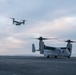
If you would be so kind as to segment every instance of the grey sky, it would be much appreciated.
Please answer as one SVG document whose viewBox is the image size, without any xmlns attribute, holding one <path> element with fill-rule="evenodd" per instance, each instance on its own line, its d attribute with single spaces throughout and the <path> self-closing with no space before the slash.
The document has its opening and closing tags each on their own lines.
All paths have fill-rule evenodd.
<svg viewBox="0 0 76 75">
<path fill-rule="evenodd" d="M 58 37 L 62 39 L 70 39 L 75 40 L 76 38 L 75 31 L 76 33 L 76 0 L 0 0 L 0 55 L 15 55 L 30 54 L 32 53 L 31 48 L 31 44 L 34 43 L 35 43 L 38 48 L 37 44 L 38 46 L 38 42 L 39 41 L 35 40 L 30 39 L 30 38 L 42 36 L 45 37 Z M 12 17 L 16 18 L 16 20 L 21 20 L 25 19 L 27 20 L 25 26 L 21 25 L 23 26 L 18 26 L 12 25 L 12 20 L 9 18 Z M 66 46 L 66 43 L 61 42 L 59 43 L 57 42 L 45 41 L 46 45 L 59 46 Z M 72 44 L 74 45 L 73 48 L 73 55 L 76 55 L 76 50 L 75 52 L 76 47 L 75 46 L 76 44 Z"/>
</svg>

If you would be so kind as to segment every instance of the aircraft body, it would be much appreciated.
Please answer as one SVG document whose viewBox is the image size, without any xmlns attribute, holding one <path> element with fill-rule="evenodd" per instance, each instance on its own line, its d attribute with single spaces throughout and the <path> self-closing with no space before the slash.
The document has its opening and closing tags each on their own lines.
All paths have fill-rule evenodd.
<svg viewBox="0 0 76 75">
<path fill-rule="evenodd" d="M 10 18 L 13 20 L 13 24 L 17 25 L 15 26 L 20 26 L 22 23 L 24 25 L 26 20 L 22 20 L 22 22 L 16 21 L 15 18 Z"/>
<path fill-rule="evenodd" d="M 51 57 L 51 56 L 56 58 L 60 56 L 63 57 L 65 57 L 70 58 L 72 51 L 72 44 L 70 44 L 75 42 L 70 40 L 64 41 L 67 42 L 67 46 L 65 47 L 55 47 L 47 46 L 45 45 L 43 40 L 47 40 L 47 38 L 40 37 L 36 39 L 40 40 L 39 41 L 39 49 L 37 51 L 34 44 L 32 44 L 32 52 L 39 51 L 40 51 L 40 54 L 45 54 L 43 55 L 47 57 L 47 58 Z"/>
</svg>

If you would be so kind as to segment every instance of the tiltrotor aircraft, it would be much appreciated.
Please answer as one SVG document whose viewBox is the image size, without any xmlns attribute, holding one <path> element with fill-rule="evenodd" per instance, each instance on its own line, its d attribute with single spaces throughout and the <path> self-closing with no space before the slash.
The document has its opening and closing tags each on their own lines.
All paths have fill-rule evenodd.
<svg viewBox="0 0 76 75">
<path fill-rule="evenodd" d="M 13 24 L 17 25 L 15 26 L 20 26 L 22 23 L 24 25 L 26 20 L 22 20 L 22 22 L 16 21 L 15 18 L 10 18 L 13 20 Z"/>
<path fill-rule="evenodd" d="M 46 38 L 41 37 L 37 38 L 35 38 L 39 40 L 39 49 L 37 51 L 34 44 L 32 44 L 32 52 L 39 51 L 40 51 L 40 54 L 45 54 L 43 55 L 47 57 L 47 58 L 51 57 L 51 56 L 56 58 L 60 56 L 63 57 L 65 57 L 70 58 L 72 50 L 72 44 L 70 43 L 75 43 L 75 41 L 67 40 L 63 42 L 67 42 L 67 46 L 65 47 L 55 47 L 47 46 L 45 45 L 43 40 L 48 40 L 50 38 Z"/>
</svg>

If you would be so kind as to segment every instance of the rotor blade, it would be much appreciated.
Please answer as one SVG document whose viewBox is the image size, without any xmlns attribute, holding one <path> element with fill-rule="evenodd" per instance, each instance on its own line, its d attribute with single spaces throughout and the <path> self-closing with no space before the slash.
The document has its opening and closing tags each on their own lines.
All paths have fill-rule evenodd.
<svg viewBox="0 0 76 75">
<path fill-rule="evenodd" d="M 21 20 L 24 21 L 28 21 L 26 20 Z"/>
<path fill-rule="evenodd" d="M 68 40 L 61 39 L 57 39 L 57 41 L 62 42 L 74 43 L 76 43 L 76 40 L 72 40 L 68 39 Z"/>
<path fill-rule="evenodd" d="M 14 18 L 9 18 L 12 19 L 16 19 Z"/>
<path fill-rule="evenodd" d="M 57 38 L 43 38 L 43 40 L 55 40 L 59 38 Z"/>
<path fill-rule="evenodd" d="M 33 39 L 44 40 L 50 40 L 59 39 L 57 38 L 48 38 L 38 37 L 40 38 L 35 38 Z"/>
<path fill-rule="evenodd" d="M 69 39 L 70 40 L 63 41 L 66 42 L 76 43 L 76 41 L 73 41 Z"/>
</svg>

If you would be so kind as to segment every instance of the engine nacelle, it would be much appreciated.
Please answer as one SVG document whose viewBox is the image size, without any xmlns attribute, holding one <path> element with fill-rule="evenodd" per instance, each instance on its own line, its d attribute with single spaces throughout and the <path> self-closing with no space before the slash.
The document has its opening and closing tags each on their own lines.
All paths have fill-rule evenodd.
<svg viewBox="0 0 76 75">
<path fill-rule="evenodd" d="M 72 48 L 72 44 L 67 44 L 67 48 L 71 54 Z"/>
<path fill-rule="evenodd" d="M 43 54 L 44 52 L 44 43 L 45 42 L 41 41 L 40 40 L 39 45 L 40 54 Z"/>
</svg>

